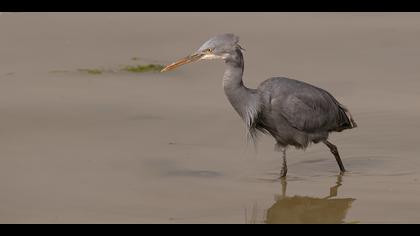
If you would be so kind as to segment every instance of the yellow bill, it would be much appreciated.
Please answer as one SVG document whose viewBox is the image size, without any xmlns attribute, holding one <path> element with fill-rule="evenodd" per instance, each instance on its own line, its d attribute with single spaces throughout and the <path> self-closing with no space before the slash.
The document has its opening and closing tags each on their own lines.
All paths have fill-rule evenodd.
<svg viewBox="0 0 420 236">
<path fill-rule="evenodd" d="M 205 54 L 195 54 L 188 56 L 184 58 L 180 59 L 173 63 L 167 66 L 160 71 L 163 72 L 167 71 L 172 70 L 180 66 L 193 62 L 197 61 L 202 58 Z"/>
</svg>

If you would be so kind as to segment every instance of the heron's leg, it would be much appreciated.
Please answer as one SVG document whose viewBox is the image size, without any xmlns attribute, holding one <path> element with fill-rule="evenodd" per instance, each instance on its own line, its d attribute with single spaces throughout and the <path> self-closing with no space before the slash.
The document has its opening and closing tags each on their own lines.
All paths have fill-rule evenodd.
<svg viewBox="0 0 420 236">
<path fill-rule="evenodd" d="M 342 173 L 344 173 L 346 171 L 340 157 L 337 147 L 333 144 L 326 140 L 322 142 L 329 148 L 331 152 L 334 156 L 339 166 L 341 174 Z"/>
<path fill-rule="evenodd" d="M 283 160 L 282 168 L 280 173 L 280 177 L 283 178 L 285 178 L 287 174 L 287 169 L 286 154 L 286 148 L 282 148 L 281 150 L 283 154 L 282 156 Z"/>
</svg>

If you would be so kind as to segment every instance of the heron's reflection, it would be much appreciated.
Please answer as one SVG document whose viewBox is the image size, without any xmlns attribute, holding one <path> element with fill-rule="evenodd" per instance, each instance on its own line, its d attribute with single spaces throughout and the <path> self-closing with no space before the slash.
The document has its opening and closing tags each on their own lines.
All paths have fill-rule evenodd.
<svg viewBox="0 0 420 236">
<path fill-rule="evenodd" d="M 338 189 L 342 184 L 342 176 L 338 175 L 336 184 L 330 188 L 330 192 L 328 196 L 321 198 L 302 196 L 296 196 L 290 197 L 286 196 L 286 192 L 287 184 L 286 180 L 282 180 L 282 194 L 277 197 L 275 204 L 268 209 L 266 215 L 266 223 L 271 224 L 294 224 L 299 223 L 320 224 L 324 223 L 328 224 L 339 223 L 345 223 L 344 220 L 348 210 L 355 199 L 351 198 L 333 198 L 337 196 Z"/>
</svg>

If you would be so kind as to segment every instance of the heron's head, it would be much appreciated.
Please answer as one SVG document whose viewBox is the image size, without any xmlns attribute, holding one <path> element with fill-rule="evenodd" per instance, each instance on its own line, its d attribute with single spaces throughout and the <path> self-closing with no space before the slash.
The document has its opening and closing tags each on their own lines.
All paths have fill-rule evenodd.
<svg viewBox="0 0 420 236">
<path fill-rule="evenodd" d="M 233 34 L 223 34 L 212 37 L 208 40 L 195 52 L 188 56 L 178 60 L 175 62 L 167 66 L 160 71 L 162 72 L 174 69 L 180 66 L 188 63 L 195 62 L 200 60 L 217 59 L 221 59 L 226 60 L 232 55 L 239 49 L 244 49 L 238 44 L 239 40 L 239 37 Z"/>
</svg>

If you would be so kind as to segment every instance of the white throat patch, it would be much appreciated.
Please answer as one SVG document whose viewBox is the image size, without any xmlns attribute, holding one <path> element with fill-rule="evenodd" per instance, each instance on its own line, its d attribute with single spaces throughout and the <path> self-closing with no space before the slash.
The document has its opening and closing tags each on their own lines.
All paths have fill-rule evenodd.
<svg viewBox="0 0 420 236">
<path fill-rule="evenodd" d="M 208 54 L 204 55 L 201 59 L 211 59 L 209 60 L 216 59 L 224 59 L 224 57 L 222 56 L 220 56 L 212 54 Z"/>
</svg>

